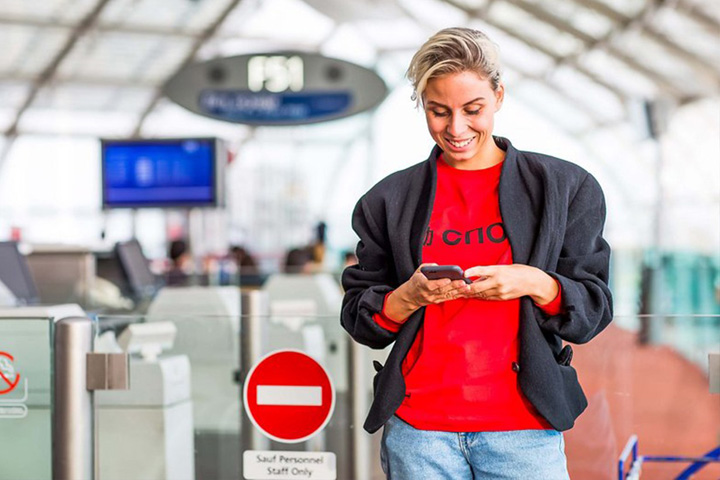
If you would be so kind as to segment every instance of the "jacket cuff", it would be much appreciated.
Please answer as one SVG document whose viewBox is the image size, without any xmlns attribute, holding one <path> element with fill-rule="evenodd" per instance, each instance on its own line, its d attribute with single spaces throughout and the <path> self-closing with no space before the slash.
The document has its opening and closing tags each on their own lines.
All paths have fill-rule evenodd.
<svg viewBox="0 0 720 480">
<path fill-rule="evenodd" d="M 401 329 L 403 322 L 398 322 L 390 318 L 387 314 L 385 308 L 386 302 L 388 297 L 394 290 L 386 294 L 383 300 L 383 306 L 381 311 L 373 315 L 373 320 L 381 327 L 391 332 L 396 333 Z"/>
</svg>

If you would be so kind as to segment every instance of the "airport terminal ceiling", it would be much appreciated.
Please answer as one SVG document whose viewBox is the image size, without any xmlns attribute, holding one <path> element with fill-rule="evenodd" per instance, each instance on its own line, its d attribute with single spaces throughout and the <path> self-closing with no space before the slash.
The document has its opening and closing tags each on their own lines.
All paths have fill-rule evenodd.
<svg viewBox="0 0 720 480">
<path fill-rule="evenodd" d="M 610 203 L 646 206 L 645 214 L 680 198 L 678 217 L 697 210 L 697 194 L 702 196 L 697 229 L 720 203 L 718 106 L 720 91 L 720 1 L 714 0 L 104 0 L 3 0 L 0 4 L 0 130 L 0 170 L 22 138 L 73 137 L 82 138 L 211 134 L 229 140 L 236 150 L 262 151 L 261 141 L 282 138 L 292 146 L 326 142 L 344 150 L 361 136 L 376 131 L 369 125 L 382 111 L 317 127 L 287 128 L 253 128 L 198 118 L 163 97 L 161 91 L 166 80 L 188 63 L 217 57 L 290 48 L 317 52 L 373 68 L 384 78 L 391 92 L 386 103 L 399 104 L 392 99 L 400 92 L 407 106 L 409 90 L 403 75 L 412 52 L 431 34 L 445 26 L 466 25 L 484 30 L 500 45 L 508 96 L 519 108 L 511 111 L 549 126 L 540 128 L 530 120 L 522 127 L 514 119 L 509 129 L 556 132 L 585 156 L 584 165 L 611 186 L 606 188 Z M 674 135 L 675 141 L 648 145 L 644 116 L 648 105 L 656 118 L 656 129 Z M 689 169 L 697 173 L 683 189 L 673 190 Z M 540 145 L 521 143 L 520 147 L 548 150 L 541 140 Z M 652 174 L 661 164 L 665 180 Z M 617 221 L 633 225 L 637 216 Z M 708 238 L 711 245 L 720 233 L 715 231 Z M 378 172 L 367 174 L 368 181 L 379 176 Z M 342 166 L 328 169 L 338 174 Z"/>
</svg>

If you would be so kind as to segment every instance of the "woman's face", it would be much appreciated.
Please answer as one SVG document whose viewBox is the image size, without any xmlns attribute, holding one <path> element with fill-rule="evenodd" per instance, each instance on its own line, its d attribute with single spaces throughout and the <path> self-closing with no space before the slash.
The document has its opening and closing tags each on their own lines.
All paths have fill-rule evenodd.
<svg viewBox="0 0 720 480">
<path fill-rule="evenodd" d="M 488 81 L 475 73 L 467 72 L 449 74 L 429 80 L 423 95 L 423 102 L 429 131 L 432 137 L 444 152 L 444 160 L 453 167 L 466 170 L 486 168 L 497 163 L 497 148 L 492 138 L 495 112 L 499 110 L 502 104 L 505 89 L 501 83 L 495 92 Z"/>
</svg>

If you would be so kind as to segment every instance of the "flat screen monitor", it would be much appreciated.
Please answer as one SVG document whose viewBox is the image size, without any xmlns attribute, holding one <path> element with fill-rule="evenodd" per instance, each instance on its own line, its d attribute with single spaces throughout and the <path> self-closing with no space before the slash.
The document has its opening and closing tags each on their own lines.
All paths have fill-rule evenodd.
<svg viewBox="0 0 720 480">
<path fill-rule="evenodd" d="M 27 260 L 19 251 L 17 242 L 0 242 L 0 280 L 21 303 L 27 305 L 34 305 L 39 303 L 39 294 L 35 283 L 30 271 Z"/>
<path fill-rule="evenodd" d="M 116 243 L 115 250 L 120 267 L 127 282 L 127 291 L 134 299 L 139 300 L 150 298 L 155 294 L 158 288 L 158 283 L 156 278 L 149 267 L 149 263 L 142 250 L 140 243 L 136 239 L 124 242 Z"/>
<path fill-rule="evenodd" d="M 214 138 L 181 138 L 168 139 L 101 140 L 102 162 L 102 202 L 105 209 L 119 208 L 214 207 L 223 205 L 222 175 L 225 158 L 224 149 L 221 140 Z"/>
</svg>

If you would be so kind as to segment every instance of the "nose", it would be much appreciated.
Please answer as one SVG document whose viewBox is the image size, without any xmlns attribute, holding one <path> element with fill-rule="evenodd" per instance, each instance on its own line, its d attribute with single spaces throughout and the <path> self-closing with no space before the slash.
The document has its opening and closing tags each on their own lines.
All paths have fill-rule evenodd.
<svg viewBox="0 0 720 480">
<path fill-rule="evenodd" d="M 462 115 L 454 114 L 450 118 L 447 127 L 448 134 L 454 137 L 458 137 L 465 132 L 467 126 L 465 120 Z"/>
</svg>

